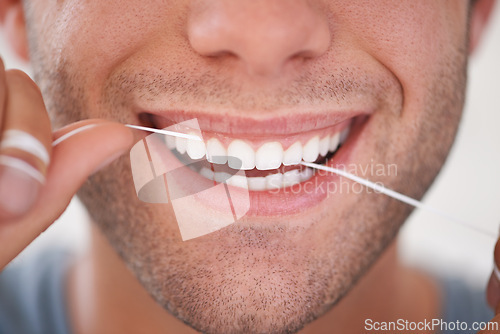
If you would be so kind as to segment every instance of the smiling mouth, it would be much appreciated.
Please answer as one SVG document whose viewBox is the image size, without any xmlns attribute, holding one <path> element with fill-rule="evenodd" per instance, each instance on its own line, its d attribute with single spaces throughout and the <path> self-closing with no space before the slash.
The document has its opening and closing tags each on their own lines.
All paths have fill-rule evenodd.
<svg viewBox="0 0 500 334">
<path fill-rule="evenodd" d="M 262 192 L 291 187 L 310 180 L 315 175 L 315 170 L 301 165 L 301 162 L 314 162 L 320 164 L 324 164 L 334 158 L 338 150 L 346 141 L 349 136 L 352 124 L 361 117 L 355 116 L 327 127 L 293 134 L 261 137 L 248 135 L 240 136 L 234 134 L 228 135 L 202 130 L 203 141 L 198 141 L 172 136 L 165 136 L 165 145 L 182 163 L 201 176 L 216 183 L 225 182 L 231 186 L 247 189 L 253 192 Z M 164 119 L 159 121 L 157 117 L 150 117 L 148 122 L 156 128 L 165 128 L 165 124 L 172 123 Z M 244 171 L 245 177 L 240 173 L 236 174 L 240 170 Z"/>
</svg>

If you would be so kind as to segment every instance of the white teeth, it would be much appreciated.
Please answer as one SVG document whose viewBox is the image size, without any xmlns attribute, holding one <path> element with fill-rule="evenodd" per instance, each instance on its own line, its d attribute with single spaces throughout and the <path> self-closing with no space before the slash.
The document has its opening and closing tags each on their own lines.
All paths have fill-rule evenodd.
<svg viewBox="0 0 500 334">
<path fill-rule="evenodd" d="M 199 172 L 199 174 L 210 180 L 214 180 L 219 183 L 225 182 L 229 185 L 254 191 L 276 190 L 277 189 L 289 187 L 309 180 L 314 174 L 312 169 L 306 168 L 300 171 L 296 169 L 287 172 L 283 174 L 281 173 L 271 174 L 265 177 L 247 177 L 240 175 L 234 175 L 224 172 L 215 172 L 203 166 Z"/>
<path fill-rule="evenodd" d="M 339 144 L 340 136 L 340 135 L 341 134 L 337 133 L 333 135 L 332 135 L 330 140 L 329 147 L 329 151 L 334 152 L 337 148 Z"/>
<path fill-rule="evenodd" d="M 303 148 L 303 160 L 307 162 L 312 162 L 316 161 L 319 153 L 319 136 L 315 136 L 309 140 Z"/>
<path fill-rule="evenodd" d="M 346 140 L 349 134 L 350 130 L 350 126 L 346 127 L 340 134 L 340 144 L 343 144 Z"/>
<path fill-rule="evenodd" d="M 247 179 L 245 176 L 241 175 L 233 175 L 227 182 L 229 185 L 241 188 L 248 189 L 248 186 Z"/>
<path fill-rule="evenodd" d="M 227 161 L 227 151 L 219 140 L 215 138 L 210 138 L 212 139 L 208 140 L 206 148 L 207 152 L 207 160 L 212 163 L 219 164 L 225 164 Z"/>
<path fill-rule="evenodd" d="M 187 147 L 186 151 L 190 158 L 194 160 L 203 158 L 205 155 L 206 150 L 205 143 L 202 141 L 198 141 L 189 139 L 188 141 L 187 139 Z M 197 134 L 195 133 L 191 133 L 191 135 L 197 136 Z"/>
<path fill-rule="evenodd" d="M 302 145 L 301 143 L 297 141 L 286 150 L 283 157 L 283 165 L 287 166 L 299 164 L 301 162 L 302 158 Z"/>
<path fill-rule="evenodd" d="M 229 185 L 254 191 L 276 190 L 277 189 L 293 186 L 302 182 L 309 180 L 313 175 L 312 169 L 308 168 L 301 171 L 297 169 L 289 171 L 283 174 L 281 173 L 271 174 L 265 177 L 247 177 L 240 175 L 234 175 L 224 172 L 215 172 L 203 166 L 199 172 L 199 174 L 210 180 L 214 180 L 219 183 L 225 182 Z"/>
<path fill-rule="evenodd" d="M 303 182 L 304 182 L 310 179 L 313 175 L 313 170 L 310 168 L 304 168 L 300 173 L 300 181 Z"/>
<path fill-rule="evenodd" d="M 202 167 L 199 173 L 200 174 L 206 178 L 210 180 L 214 180 L 214 172 L 211 170 L 205 167 Z"/>
<path fill-rule="evenodd" d="M 345 142 L 350 132 L 350 127 L 346 127 L 343 131 L 322 137 L 316 136 L 309 139 L 304 146 L 300 141 L 295 141 L 285 152 L 281 143 L 277 141 L 268 142 L 261 145 L 256 153 L 247 142 L 239 139 L 232 140 L 226 149 L 218 138 L 211 138 L 206 143 L 199 141 L 189 140 L 185 138 L 166 136 L 166 146 L 171 150 L 175 149 L 181 154 L 187 153 L 192 160 L 202 159 L 205 155 L 208 162 L 216 164 L 227 164 L 231 169 L 250 170 L 256 168 L 260 170 L 270 170 L 277 169 L 282 165 L 287 166 L 298 165 L 301 161 L 312 162 L 317 160 L 319 156 L 325 157 L 330 152 L 335 152 L 341 144 Z M 276 173 L 261 177 L 247 177 L 239 175 L 234 175 L 224 172 L 213 172 L 210 168 L 204 167 L 197 172 L 207 179 L 214 180 L 219 183 L 224 182 L 230 185 L 256 191 L 270 190 L 288 187 L 308 180 L 315 174 L 311 168 L 305 168 L 301 170 L 296 169 L 283 173 Z"/>
<path fill-rule="evenodd" d="M 247 179 L 248 185 L 248 189 L 252 191 L 262 191 L 267 189 L 267 182 L 265 177 L 248 177 Z"/>
<path fill-rule="evenodd" d="M 176 137 L 175 140 L 176 145 L 176 149 L 180 154 L 184 154 L 186 152 L 187 148 L 187 140 L 186 138 Z"/>
<path fill-rule="evenodd" d="M 282 164 L 283 158 L 283 150 L 282 145 L 278 142 L 270 142 L 266 143 L 259 148 L 255 155 L 255 162 L 256 168 L 260 170 L 264 170 L 277 169 Z"/>
<path fill-rule="evenodd" d="M 282 186 L 285 187 L 292 186 L 301 182 L 300 179 L 300 174 L 299 170 L 295 169 L 284 173 L 283 175 Z"/>
<path fill-rule="evenodd" d="M 277 174 L 272 174 L 268 175 L 265 177 L 266 181 L 267 190 L 278 189 L 282 187 L 283 174 L 281 173 L 275 173 Z"/>
<path fill-rule="evenodd" d="M 330 136 L 327 136 L 320 140 L 319 145 L 319 154 L 324 157 L 325 156 L 327 155 L 329 148 L 330 140 Z"/>
<path fill-rule="evenodd" d="M 239 166 L 239 161 L 233 161 L 236 159 L 229 159 L 228 163 L 229 167 L 235 169 L 250 170 L 255 168 L 255 153 L 250 145 L 241 140 L 233 140 L 230 144 L 228 148 L 228 156 L 237 158 L 237 159 L 241 160 L 242 166 Z"/>
</svg>

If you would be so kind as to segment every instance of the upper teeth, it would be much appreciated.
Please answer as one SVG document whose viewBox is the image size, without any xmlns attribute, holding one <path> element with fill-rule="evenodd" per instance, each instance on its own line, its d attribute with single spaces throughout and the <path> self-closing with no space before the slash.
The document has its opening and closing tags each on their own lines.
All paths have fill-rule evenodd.
<svg viewBox="0 0 500 334">
<path fill-rule="evenodd" d="M 349 126 L 341 132 L 337 132 L 323 137 L 317 136 L 312 137 L 304 145 L 299 141 L 294 142 L 285 150 L 280 142 L 276 141 L 265 142 L 255 151 L 250 144 L 240 139 L 235 139 L 231 141 L 226 149 L 219 139 L 215 138 L 210 138 L 206 143 L 199 141 L 191 140 L 183 138 L 174 138 L 167 137 L 167 146 L 171 149 L 175 148 L 180 154 L 187 153 L 191 159 L 200 159 L 206 156 L 209 162 L 217 164 L 224 164 L 228 162 L 229 167 L 238 169 L 239 165 L 235 163 L 235 159 L 227 159 L 228 156 L 236 158 L 240 160 L 242 165 L 239 169 L 246 170 L 250 170 L 255 168 L 259 170 L 268 170 L 280 168 L 281 164 L 287 166 L 299 164 L 302 160 L 308 162 L 313 162 L 317 160 L 319 155 L 324 156 L 329 152 L 333 152 L 346 140 L 349 130 Z"/>
<path fill-rule="evenodd" d="M 212 163 L 221 164 L 225 164 L 227 161 L 227 151 L 219 140 L 215 138 L 213 138 L 207 141 L 207 160 Z"/>
</svg>

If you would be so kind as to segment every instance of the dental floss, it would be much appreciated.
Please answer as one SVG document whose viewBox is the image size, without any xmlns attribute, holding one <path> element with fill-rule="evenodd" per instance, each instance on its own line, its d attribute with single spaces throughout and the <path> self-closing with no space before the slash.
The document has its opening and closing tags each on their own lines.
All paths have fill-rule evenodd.
<svg viewBox="0 0 500 334">
<path fill-rule="evenodd" d="M 128 124 L 125 124 L 127 127 L 140 130 L 152 132 L 167 135 L 194 140 L 198 141 L 202 141 L 202 139 L 197 136 L 193 135 L 176 132 L 167 130 L 164 130 L 146 127 Z"/>
<path fill-rule="evenodd" d="M 312 168 L 334 173 L 338 175 L 359 183 L 376 191 L 386 195 L 402 202 L 423 210 L 429 211 L 463 226 L 474 230 L 477 232 L 490 236 L 497 237 L 489 231 L 480 228 L 468 222 L 458 218 L 443 211 L 432 207 L 412 198 L 385 187 L 379 184 L 377 184 L 349 173 L 343 170 L 332 167 L 302 161 L 300 164 Z"/>
<path fill-rule="evenodd" d="M 496 236 L 489 231 L 479 228 L 468 222 L 458 218 L 448 213 L 425 204 L 408 196 L 402 194 L 378 184 L 372 182 L 337 168 L 302 161 L 300 164 L 308 167 L 333 173 L 346 178 L 363 185 L 385 195 L 417 208 L 431 212 L 458 224 L 488 236 Z M 141 126 L 125 124 L 127 127 L 140 130 L 178 137 L 200 141 L 203 140 L 197 136 L 167 130 L 163 130 Z"/>
</svg>

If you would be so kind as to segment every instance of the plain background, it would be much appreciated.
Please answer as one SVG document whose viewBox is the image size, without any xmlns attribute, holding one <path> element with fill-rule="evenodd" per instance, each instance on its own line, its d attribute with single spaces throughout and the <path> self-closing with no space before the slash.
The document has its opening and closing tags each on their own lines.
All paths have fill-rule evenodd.
<svg viewBox="0 0 500 334">
<path fill-rule="evenodd" d="M 500 223 L 500 133 L 498 129 L 500 122 L 500 6 L 497 5 L 489 30 L 480 47 L 470 60 L 468 89 L 466 105 L 458 137 L 447 162 L 438 178 L 424 198 L 425 203 L 450 213 L 473 225 L 490 232 L 488 236 L 450 222 L 432 213 L 416 210 L 405 224 L 400 235 L 399 244 L 400 253 L 405 262 L 440 275 L 454 276 L 462 278 L 472 285 L 483 288 L 491 272 L 493 261 L 492 253 Z M 82 205 L 74 199 L 65 214 L 40 237 L 26 249 L 23 255 L 53 243 L 66 245 L 80 251 L 85 248 L 88 238 L 88 219 Z M 7 46 L 4 35 L 0 33 L 0 53 L 8 68 L 20 68 L 29 72 L 29 67 L 15 58 Z M 22 261 L 22 255 L 15 262 Z"/>
</svg>

